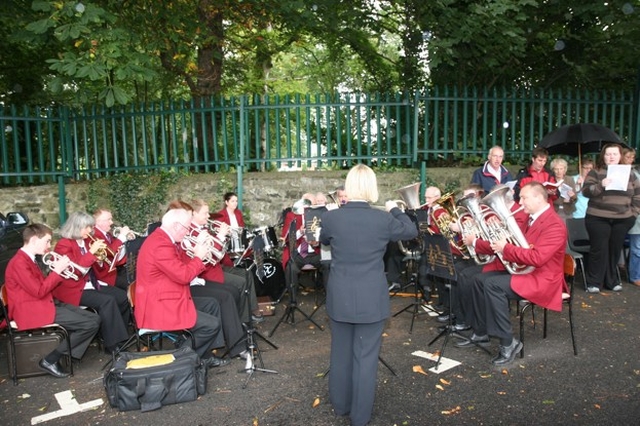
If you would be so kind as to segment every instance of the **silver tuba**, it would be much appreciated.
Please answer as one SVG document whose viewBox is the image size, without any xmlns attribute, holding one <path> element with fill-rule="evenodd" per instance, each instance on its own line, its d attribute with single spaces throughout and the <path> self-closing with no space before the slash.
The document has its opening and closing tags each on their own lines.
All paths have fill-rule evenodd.
<svg viewBox="0 0 640 426">
<path fill-rule="evenodd" d="M 397 190 L 401 198 L 400 200 L 395 200 L 396 203 L 403 212 L 407 213 L 406 209 L 415 210 L 420 209 L 421 207 L 419 198 L 420 182 L 417 182 L 403 187 Z M 419 232 L 416 238 L 412 240 L 404 241 L 400 240 L 397 244 L 401 252 L 406 256 L 417 253 L 421 253 L 423 250 L 423 239 L 420 231 L 420 226 L 415 215 L 408 214 L 409 217 L 415 222 Z"/>
<path fill-rule="evenodd" d="M 479 224 L 484 218 L 484 214 L 483 207 L 480 203 L 480 198 L 473 194 L 469 194 L 456 202 L 456 213 L 460 230 L 463 238 L 467 235 L 473 235 L 477 238 L 487 239 Z M 467 246 L 468 253 L 474 260 L 477 265 L 484 265 L 490 263 L 495 259 L 495 255 L 478 254 L 472 246 Z"/>
<path fill-rule="evenodd" d="M 526 239 L 513 216 L 514 214 L 507 205 L 505 197 L 510 188 L 505 185 L 499 185 L 479 201 L 491 209 L 483 214 L 482 219 L 478 223 L 489 242 L 497 241 L 504 238 L 511 244 L 524 248 L 530 247 Z M 514 274 L 527 274 L 536 269 L 532 266 L 519 265 L 508 261 L 503 258 L 502 254 L 497 255 L 509 273 Z M 495 214 L 496 218 L 490 219 L 491 214 Z"/>
</svg>

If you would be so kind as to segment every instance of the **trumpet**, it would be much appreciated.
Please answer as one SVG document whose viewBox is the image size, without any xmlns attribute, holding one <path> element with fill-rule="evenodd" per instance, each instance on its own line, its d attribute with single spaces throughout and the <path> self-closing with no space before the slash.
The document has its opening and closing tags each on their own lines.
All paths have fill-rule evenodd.
<svg viewBox="0 0 640 426">
<path fill-rule="evenodd" d="M 127 233 L 126 238 L 128 241 L 132 241 L 138 237 L 142 237 L 143 235 L 144 234 L 140 233 L 131 230 Z M 113 236 L 116 238 L 118 238 L 122 230 L 122 227 L 115 227 L 112 232 Z"/>
<path fill-rule="evenodd" d="M 111 266 L 112 262 L 109 258 L 115 259 L 115 254 L 107 245 L 107 247 L 100 249 L 94 254 L 99 261 L 104 262 Z M 88 237 L 92 242 L 96 242 L 97 240 L 93 235 L 89 234 Z"/>
<path fill-rule="evenodd" d="M 90 267 L 83 267 L 73 262 L 70 262 L 66 269 L 63 270 L 60 274 L 63 278 L 68 279 L 72 279 L 78 282 L 79 276 L 76 272 L 83 276 L 89 271 Z M 43 263 L 53 270 L 53 263 L 63 257 L 56 252 L 50 251 L 43 255 L 42 259 Z"/>
</svg>

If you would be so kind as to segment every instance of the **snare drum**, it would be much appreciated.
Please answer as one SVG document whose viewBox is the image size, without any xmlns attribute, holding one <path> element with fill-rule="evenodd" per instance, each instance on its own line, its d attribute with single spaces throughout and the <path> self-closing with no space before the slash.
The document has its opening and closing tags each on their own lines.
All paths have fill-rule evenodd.
<svg viewBox="0 0 640 426">
<path fill-rule="evenodd" d="M 229 240 L 229 246 L 228 253 L 233 254 L 241 255 L 245 250 L 247 246 L 248 242 L 248 231 L 244 228 L 239 236 L 235 233 L 231 233 L 231 237 Z"/>
<path fill-rule="evenodd" d="M 262 238 L 264 245 L 264 252 L 270 252 L 274 250 L 278 247 L 278 241 L 275 229 L 273 226 L 263 226 L 253 230 L 253 234 L 258 238 Z"/>
<path fill-rule="evenodd" d="M 255 291 L 257 297 L 268 296 L 273 300 L 277 300 L 281 295 L 286 285 L 284 269 L 278 260 L 271 258 L 264 258 L 262 264 L 261 270 L 259 272 L 258 267 L 252 269 L 255 279 Z"/>
</svg>

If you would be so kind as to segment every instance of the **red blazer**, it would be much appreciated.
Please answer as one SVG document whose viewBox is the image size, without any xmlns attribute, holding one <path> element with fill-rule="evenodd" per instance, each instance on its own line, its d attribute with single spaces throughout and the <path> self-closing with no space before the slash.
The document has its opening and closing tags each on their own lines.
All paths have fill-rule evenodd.
<svg viewBox="0 0 640 426">
<path fill-rule="evenodd" d="M 230 218 L 228 210 L 224 206 L 224 208 L 217 212 L 213 214 L 213 220 L 217 220 L 231 225 Z M 239 227 L 246 227 L 244 222 L 242 213 L 239 209 L 235 209 L 234 214 Z"/>
<path fill-rule="evenodd" d="M 448 211 L 440 205 L 434 205 L 429 215 L 429 221 L 428 227 L 431 232 L 435 234 L 442 234 L 439 228 L 436 224 L 436 220 L 440 219 L 444 215 L 450 216 L 449 215 Z M 450 242 L 450 246 L 452 255 L 457 256 L 462 256 L 461 251 Z M 458 234 L 458 243 L 463 244 L 460 234 Z"/>
<path fill-rule="evenodd" d="M 117 266 L 122 266 L 126 264 L 126 256 L 123 256 L 116 264 L 114 268 L 109 273 L 110 265 L 105 262 L 95 262 L 92 266 L 97 279 L 106 283 L 110 286 L 114 286 L 117 278 Z M 111 240 L 110 244 L 106 236 L 102 231 L 95 227 L 94 228 L 94 238 L 104 240 L 111 251 L 117 254 L 119 249 L 124 243 L 110 234 Z M 86 238 L 85 243 L 88 248 L 92 240 Z M 110 256 L 109 260 L 113 261 Z"/>
<path fill-rule="evenodd" d="M 182 258 L 182 249 L 173 243 L 170 236 L 160 227 L 148 237 L 142 245 L 138 255 L 136 275 L 136 302 L 134 311 L 137 327 L 164 330 L 174 330 L 194 327 L 196 320 L 196 309 L 190 293 L 190 283 L 193 279 L 204 271 L 204 265 L 199 258 Z"/>
<path fill-rule="evenodd" d="M 290 257 L 289 247 L 288 232 L 292 222 L 296 219 L 296 231 L 303 230 L 303 224 L 302 215 L 297 215 L 291 211 L 288 211 L 285 217 L 281 235 L 284 240 L 284 247 L 282 255 L 282 264 L 286 265 Z M 297 250 L 304 238 L 304 233 L 301 237 L 297 238 L 295 246 Z M 320 247 L 319 245 L 313 249 L 317 255 L 320 253 Z"/>
<path fill-rule="evenodd" d="M 58 300 L 72 305 L 79 306 L 82 292 L 88 279 L 87 275 L 80 277 L 77 281 L 72 279 L 63 279 L 62 284 L 54 290 L 53 295 Z M 87 253 L 81 254 L 80 248 L 75 240 L 66 238 L 61 238 L 56 245 L 54 251 L 61 255 L 67 255 L 72 262 L 84 267 L 91 267 L 98 259 L 87 250 Z"/>
<path fill-rule="evenodd" d="M 53 271 L 45 278 L 38 266 L 25 251 L 19 250 L 9 262 L 5 274 L 5 282 L 8 298 L 9 317 L 17 323 L 19 329 L 26 330 L 43 326 L 54 322 L 56 312 L 52 292 L 62 281 L 62 277 Z"/>
<path fill-rule="evenodd" d="M 222 260 L 214 265 L 206 264 L 203 272 L 198 276 L 206 280 L 215 282 L 220 284 L 224 283 L 224 273 L 222 268 L 223 260 Z M 184 250 L 182 250 L 183 254 L 182 259 L 188 261 L 188 256 Z M 197 228 L 199 225 L 192 224 L 191 226 Z M 199 235 L 199 232 L 193 234 L 195 236 Z M 228 256 L 226 253 L 223 259 Z M 222 250 L 222 246 L 217 248 Z"/>
<path fill-rule="evenodd" d="M 561 311 L 562 305 L 562 291 L 567 287 L 564 278 L 564 260 L 567 238 L 566 225 L 551 206 L 532 224 L 525 233 L 525 237 L 531 248 L 526 249 L 509 244 L 505 246 L 503 255 L 506 260 L 520 264 L 535 266 L 534 271 L 528 274 L 520 274 L 512 275 L 511 282 L 511 288 L 520 296 L 540 306 L 557 311 Z"/>
</svg>

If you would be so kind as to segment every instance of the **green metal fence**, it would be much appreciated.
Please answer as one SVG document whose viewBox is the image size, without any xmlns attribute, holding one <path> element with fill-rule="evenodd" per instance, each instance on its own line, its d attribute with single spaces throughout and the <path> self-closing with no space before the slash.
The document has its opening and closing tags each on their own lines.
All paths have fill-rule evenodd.
<svg viewBox="0 0 640 426">
<path fill-rule="evenodd" d="M 49 183 L 64 178 L 87 180 L 120 171 L 171 169 L 189 172 L 276 170 L 295 168 L 347 167 L 357 162 L 365 162 L 373 166 L 414 167 L 418 162 L 453 161 L 471 157 L 481 160 L 491 145 L 501 144 L 512 161 L 526 160 L 530 152 L 543 135 L 562 125 L 577 122 L 596 122 L 612 128 L 632 146 L 636 146 L 640 129 L 638 102 L 631 92 L 581 92 L 433 88 L 420 93 L 377 95 L 355 94 L 276 96 L 247 96 L 209 99 L 200 103 L 182 101 L 129 106 L 118 108 L 89 107 L 77 110 L 65 107 L 32 108 L 0 107 L 0 176 L 4 185 Z"/>
</svg>

